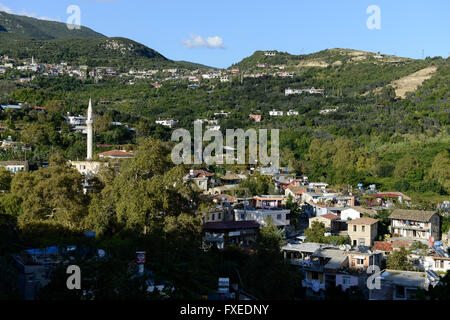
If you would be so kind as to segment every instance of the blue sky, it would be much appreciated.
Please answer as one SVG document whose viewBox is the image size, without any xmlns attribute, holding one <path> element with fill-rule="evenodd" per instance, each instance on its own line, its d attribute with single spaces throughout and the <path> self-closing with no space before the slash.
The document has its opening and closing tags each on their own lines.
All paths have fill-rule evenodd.
<svg viewBox="0 0 450 320">
<path fill-rule="evenodd" d="M 346 48 L 385 53 L 414 58 L 422 58 L 422 49 L 426 56 L 440 56 L 447 57 L 450 53 L 450 1 L 446 0 L 423 1 L 419 0 L 314 0 L 310 1 L 298 0 L 259 1 L 249 0 L 228 0 L 224 1 L 208 0 L 158 0 L 57 0 L 0 0 L 0 10 L 8 10 L 13 13 L 53 19 L 66 22 L 70 14 L 65 13 L 69 5 L 78 5 L 81 10 L 81 24 L 109 36 L 121 36 L 129 38 L 151 47 L 170 59 L 191 61 L 217 67 L 227 67 L 258 50 L 278 50 L 295 54 L 310 53 L 329 48 Z M 381 29 L 370 30 L 365 23 L 372 14 L 365 11 L 371 4 L 380 7 Z"/>
</svg>

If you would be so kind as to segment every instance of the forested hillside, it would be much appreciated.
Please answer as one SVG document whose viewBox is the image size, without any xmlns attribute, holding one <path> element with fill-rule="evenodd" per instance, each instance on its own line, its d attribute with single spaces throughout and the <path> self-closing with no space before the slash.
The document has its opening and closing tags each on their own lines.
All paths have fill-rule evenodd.
<svg viewBox="0 0 450 320">
<path fill-rule="evenodd" d="M 217 111 L 229 112 L 229 117 L 217 117 L 222 130 L 229 128 L 281 128 L 282 165 L 290 166 L 297 175 L 305 174 L 313 179 L 324 180 L 332 184 L 376 183 L 380 189 L 402 191 L 434 202 L 444 199 L 450 191 L 448 172 L 449 147 L 450 69 L 449 59 L 437 57 L 418 60 L 347 49 L 331 49 L 305 55 L 292 55 L 288 53 L 258 51 L 225 70 L 204 70 L 187 74 L 162 72 L 162 68 L 184 66 L 192 70 L 200 66 L 194 64 L 173 62 L 155 51 L 131 40 L 120 38 L 90 39 L 20 40 L 16 45 L 0 46 L 0 52 L 21 61 L 28 61 L 33 53 L 38 63 L 63 61 L 75 66 L 87 65 L 90 70 L 95 70 L 95 66 L 113 67 L 122 72 L 120 76 L 103 78 L 50 77 L 28 71 L 9 69 L 0 78 L 0 104 L 22 104 L 31 108 L 2 113 L 3 127 L 2 136 L 24 141 L 33 147 L 32 154 L 27 157 L 35 166 L 57 150 L 69 159 L 83 158 L 85 144 L 83 135 L 71 132 L 63 117 L 68 112 L 75 114 L 84 112 L 89 98 L 93 99 L 99 123 L 96 129 L 96 144 L 136 144 L 138 138 L 150 136 L 169 141 L 172 129 L 155 124 L 158 119 L 178 119 L 177 127 L 192 129 L 194 120 L 200 118 L 212 119 Z M 433 68 L 433 73 L 416 84 L 415 91 L 398 96 L 392 84 L 426 68 Z M 127 71 L 131 69 L 154 68 L 158 71 L 149 78 L 137 79 Z M 285 89 L 306 89 L 312 87 L 324 89 L 322 94 L 285 94 Z M 284 111 L 293 110 L 299 112 L 296 116 L 271 117 L 268 112 L 274 109 Z M 229 75 L 226 82 L 199 76 L 212 72 L 217 72 Z M 124 127 L 111 126 L 110 122 L 120 122 L 136 129 L 132 132 Z M 262 114 L 262 122 L 255 123 L 249 114 Z M 38 113 L 32 106 L 47 107 L 46 115 Z M 3 154 L 4 160 L 25 155 Z M 190 78 L 196 78 L 196 85 L 192 87 Z M 239 69 L 237 73 L 230 73 L 230 69 Z M 17 81 L 22 78 L 30 78 L 25 82 Z"/>
<path fill-rule="evenodd" d="M 105 36 L 90 29 L 82 26 L 80 29 L 76 29 L 70 30 L 65 23 L 58 22 L 38 19 L 30 17 L 11 14 L 1 11 L 0 12 L 0 35 L 5 36 L 5 34 L 10 36 L 15 39 L 31 39 L 40 40 L 63 39 L 85 38 L 96 39 L 105 38 Z"/>
</svg>

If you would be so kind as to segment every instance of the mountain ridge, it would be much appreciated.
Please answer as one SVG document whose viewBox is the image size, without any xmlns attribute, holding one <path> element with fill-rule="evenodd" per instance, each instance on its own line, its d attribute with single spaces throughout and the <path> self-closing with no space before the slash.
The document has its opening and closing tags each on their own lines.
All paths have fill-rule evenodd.
<svg viewBox="0 0 450 320">
<path fill-rule="evenodd" d="M 40 63 L 57 63 L 64 61 L 71 64 L 86 65 L 93 67 L 106 66 L 120 68 L 132 68 L 141 67 L 145 68 L 164 67 L 175 67 L 209 69 L 210 67 L 195 63 L 183 61 L 174 61 L 167 58 L 155 50 L 133 40 L 123 37 L 108 37 L 89 28 L 83 26 L 79 29 L 70 30 L 65 23 L 51 21 L 11 14 L 0 11 L 0 54 L 15 57 L 19 59 L 28 59 L 34 56 Z"/>
<path fill-rule="evenodd" d="M 78 38 L 95 39 L 106 38 L 106 36 L 91 29 L 83 26 L 79 29 L 70 30 L 65 23 L 54 21 L 45 20 L 24 16 L 6 13 L 7 12 L 0 11 L 0 32 L 11 34 L 22 39 L 46 40 L 59 39 L 69 39 Z"/>
</svg>

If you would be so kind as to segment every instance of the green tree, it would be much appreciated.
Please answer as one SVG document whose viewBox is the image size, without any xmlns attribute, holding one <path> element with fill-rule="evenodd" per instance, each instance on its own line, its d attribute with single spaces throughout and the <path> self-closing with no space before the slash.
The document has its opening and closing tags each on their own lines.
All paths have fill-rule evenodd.
<svg viewBox="0 0 450 320">
<path fill-rule="evenodd" d="M 12 178 L 13 177 L 11 172 L 5 168 L 4 167 L 0 167 L 0 190 L 5 192 L 9 192 L 10 190 Z"/>
<path fill-rule="evenodd" d="M 398 250 L 394 250 L 387 258 L 386 264 L 388 269 L 399 270 L 410 270 L 412 266 L 408 258 L 408 251 L 404 248 L 403 247 Z"/>
<path fill-rule="evenodd" d="M 259 245 L 261 249 L 279 251 L 281 246 L 284 244 L 285 240 L 283 230 L 279 229 L 274 223 L 271 217 L 266 217 L 265 221 L 265 225 L 260 229 L 260 240 Z"/>
<path fill-rule="evenodd" d="M 308 242 L 314 242 L 321 243 L 325 233 L 327 232 L 327 228 L 326 228 L 324 223 L 317 221 L 313 221 L 310 228 L 306 229 L 304 233 Z"/>
<path fill-rule="evenodd" d="M 11 193 L 16 196 L 22 199 L 22 212 L 19 218 L 20 224 L 35 220 L 39 221 L 48 220 L 60 223 L 70 228 L 75 228 L 79 227 L 83 218 L 86 214 L 87 202 L 87 197 L 83 194 L 82 180 L 82 176 L 61 157 L 55 154 L 51 159 L 49 167 L 40 169 L 34 172 L 20 172 L 13 177 L 11 188 Z"/>
<path fill-rule="evenodd" d="M 450 194 L 450 152 L 449 150 L 445 150 L 436 155 L 432 163 L 429 173 L 429 177 L 438 181 L 445 189 Z"/>
<path fill-rule="evenodd" d="M 301 214 L 301 210 L 299 206 L 298 202 L 294 201 L 292 196 L 293 195 L 289 194 L 286 204 L 286 208 L 290 210 L 291 222 L 291 224 L 295 226 L 296 228 L 298 225 L 298 220 Z"/>
</svg>

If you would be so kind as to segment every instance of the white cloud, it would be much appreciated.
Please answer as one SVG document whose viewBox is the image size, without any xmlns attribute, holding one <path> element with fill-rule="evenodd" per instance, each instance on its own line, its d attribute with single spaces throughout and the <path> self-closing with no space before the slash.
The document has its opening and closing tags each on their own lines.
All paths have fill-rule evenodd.
<svg viewBox="0 0 450 320">
<path fill-rule="evenodd" d="M 212 49 L 220 48 L 223 49 L 225 48 L 222 38 L 218 36 L 208 37 L 205 39 L 198 35 L 192 34 L 190 35 L 190 39 L 183 39 L 182 42 L 184 44 L 185 48 L 197 48 L 204 47 Z"/>
<path fill-rule="evenodd" d="M 43 20 L 58 22 L 62 22 L 60 17 L 59 16 L 55 18 L 50 17 L 46 16 L 40 16 L 42 17 L 38 17 L 38 19 Z"/>
<path fill-rule="evenodd" d="M 5 6 L 4 4 L 0 3 L 0 11 L 3 11 L 7 13 L 12 14 L 13 12 L 13 10 Z"/>
<path fill-rule="evenodd" d="M 61 22 L 61 18 L 59 17 L 54 18 L 47 16 L 37 16 L 37 14 L 35 13 L 29 13 L 25 10 L 23 10 L 17 14 L 19 14 L 20 15 L 35 18 L 42 20 L 53 21 L 57 22 Z"/>
<path fill-rule="evenodd" d="M 43 20 L 54 21 L 60 22 L 61 20 L 61 18 L 59 17 L 53 18 L 46 16 L 37 16 L 37 14 L 35 13 L 30 13 L 25 10 L 21 10 L 20 12 L 16 13 L 10 8 L 1 3 L 0 4 L 0 11 L 3 11 L 10 14 L 16 14 L 29 17 L 35 18 Z"/>
</svg>

